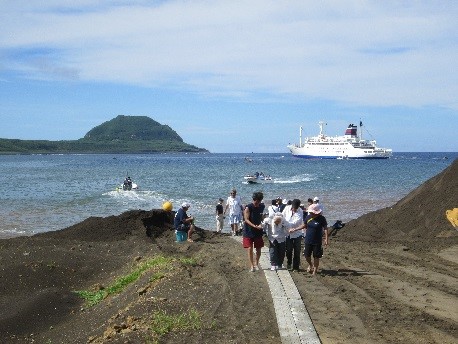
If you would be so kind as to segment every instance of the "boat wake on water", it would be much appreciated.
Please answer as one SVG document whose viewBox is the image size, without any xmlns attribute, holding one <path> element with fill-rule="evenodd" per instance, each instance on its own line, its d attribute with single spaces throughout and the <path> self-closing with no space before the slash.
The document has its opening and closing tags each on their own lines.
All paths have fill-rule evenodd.
<svg viewBox="0 0 458 344">
<path fill-rule="evenodd" d="M 162 195 L 154 191 L 145 190 L 139 191 L 131 191 L 116 190 L 112 191 L 106 192 L 101 195 L 106 196 L 108 196 L 115 199 L 134 200 L 139 200 L 146 201 L 150 202 L 155 200 L 156 199 L 159 201 L 163 199 L 164 195 Z"/>
<path fill-rule="evenodd" d="M 292 184 L 305 182 L 309 182 L 318 179 L 315 177 L 313 177 L 309 175 L 298 175 L 287 179 L 283 178 L 277 178 L 273 179 L 267 183 L 261 183 L 263 182 L 256 183 L 250 182 L 246 180 L 241 183 L 247 185 L 258 184 Z"/>
<path fill-rule="evenodd" d="M 309 182 L 318 179 L 308 174 L 305 174 L 303 175 L 292 176 L 291 178 L 286 179 L 282 179 L 280 178 L 275 180 L 275 183 L 280 184 L 292 184 L 305 182 Z"/>
</svg>

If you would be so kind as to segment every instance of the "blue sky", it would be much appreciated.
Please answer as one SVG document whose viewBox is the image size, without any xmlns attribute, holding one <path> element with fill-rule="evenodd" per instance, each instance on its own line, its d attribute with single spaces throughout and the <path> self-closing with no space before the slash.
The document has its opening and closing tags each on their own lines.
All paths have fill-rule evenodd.
<svg viewBox="0 0 458 344">
<path fill-rule="evenodd" d="M 144 115 L 173 128 L 186 142 L 216 152 L 287 152 L 286 144 L 299 141 L 299 126 L 303 126 L 305 136 L 318 134 L 318 120 L 327 121 L 326 134 L 341 135 L 349 123 L 364 122 L 363 137 L 376 139 L 379 145 L 398 151 L 458 151 L 458 3 L 454 1 L 338 1 L 284 0 L 216 1 L 50 0 L 41 2 L 0 0 L 0 138 L 71 140 L 81 138 L 92 128 L 119 115 Z"/>
</svg>

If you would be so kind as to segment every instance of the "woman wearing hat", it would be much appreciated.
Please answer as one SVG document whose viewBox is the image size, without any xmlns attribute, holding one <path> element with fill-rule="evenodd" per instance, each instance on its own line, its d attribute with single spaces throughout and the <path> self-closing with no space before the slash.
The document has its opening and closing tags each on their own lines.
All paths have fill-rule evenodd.
<svg viewBox="0 0 458 344">
<path fill-rule="evenodd" d="M 324 232 L 324 244 L 328 246 L 328 230 L 326 218 L 322 214 L 322 207 L 318 204 L 311 204 L 308 209 L 309 214 L 306 218 L 304 226 L 306 227 L 304 243 L 304 255 L 308 265 L 307 271 L 314 275 L 317 273 L 320 259 L 323 255 L 322 243 L 323 239 L 323 230 Z M 311 258 L 313 253 L 313 265 Z"/>
<path fill-rule="evenodd" d="M 275 271 L 283 268 L 283 264 L 285 256 L 286 241 L 286 237 L 289 233 L 288 232 L 288 224 L 284 221 L 282 212 L 276 212 L 272 218 L 268 217 L 262 222 L 267 225 L 267 236 L 269 240 L 269 250 L 271 266 L 271 270 Z"/>
</svg>

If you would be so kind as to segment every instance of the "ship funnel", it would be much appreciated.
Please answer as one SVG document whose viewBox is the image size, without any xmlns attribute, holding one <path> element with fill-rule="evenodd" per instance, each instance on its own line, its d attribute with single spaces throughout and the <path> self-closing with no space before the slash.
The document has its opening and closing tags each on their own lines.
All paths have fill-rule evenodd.
<svg viewBox="0 0 458 344">
<path fill-rule="evenodd" d="M 345 136 L 356 137 L 357 137 L 357 126 L 353 124 L 349 124 L 345 132 Z"/>
</svg>

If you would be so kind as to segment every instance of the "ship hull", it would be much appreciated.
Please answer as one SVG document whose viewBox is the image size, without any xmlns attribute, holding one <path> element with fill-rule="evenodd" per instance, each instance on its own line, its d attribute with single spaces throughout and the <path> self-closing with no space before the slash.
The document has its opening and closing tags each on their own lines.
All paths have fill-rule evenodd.
<svg viewBox="0 0 458 344">
<path fill-rule="evenodd" d="M 289 149 L 294 157 L 302 158 L 307 159 L 388 159 L 392 155 L 392 151 L 388 149 L 384 150 L 380 149 L 361 149 L 350 147 L 349 149 L 341 150 L 333 150 L 326 147 L 322 148 L 322 149 L 305 144 L 305 145 L 301 147 L 293 146 L 288 146 Z"/>
<path fill-rule="evenodd" d="M 300 155 L 292 154 L 294 157 L 308 159 L 336 159 L 340 160 L 351 159 L 387 159 L 390 157 L 388 156 L 379 156 L 351 157 L 332 156 L 304 155 Z"/>
</svg>

